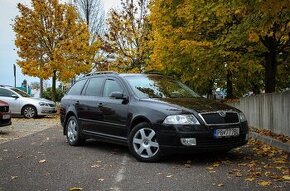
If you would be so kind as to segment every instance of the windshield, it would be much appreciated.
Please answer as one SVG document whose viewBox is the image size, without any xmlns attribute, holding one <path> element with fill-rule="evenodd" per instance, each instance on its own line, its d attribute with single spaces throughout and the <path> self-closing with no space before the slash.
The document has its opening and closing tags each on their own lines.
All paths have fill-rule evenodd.
<svg viewBox="0 0 290 191">
<path fill-rule="evenodd" d="M 12 88 L 10 89 L 14 91 L 23 97 L 32 97 L 30 95 L 23 91 L 16 88 Z"/>
<path fill-rule="evenodd" d="M 125 78 L 128 82 L 136 95 L 140 98 L 187 98 L 200 97 L 200 96 L 188 87 L 180 82 L 179 82 L 167 77 L 159 75 L 149 75 L 145 76 L 126 76 Z"/>
</svg>

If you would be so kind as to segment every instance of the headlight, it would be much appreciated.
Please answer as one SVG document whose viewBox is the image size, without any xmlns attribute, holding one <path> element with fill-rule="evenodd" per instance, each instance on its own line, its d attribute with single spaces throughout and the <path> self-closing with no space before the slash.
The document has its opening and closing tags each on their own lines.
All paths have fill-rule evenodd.
<svg viewBox="0 0 290 191">
<path fill-rule="evenodd" d="M 39 105 L 42 106 L 48 106 L 48 104 L 44 102 L 39 102 Z"/>
<path fill-rule="evenodd" d="M 241 112 L 240 111 L 239 116 L 240 122 L 244 122 L 247 121 L 245 115 Z"/>
<path fill-rule="evenodd" d="M 188 125 L 198 125 L 200 124 L 196 117 L 193 115 L 173 115 L 166 117 L 166 118 L 163 123 L 166 124 L 171 124 Z"/>
</svg>

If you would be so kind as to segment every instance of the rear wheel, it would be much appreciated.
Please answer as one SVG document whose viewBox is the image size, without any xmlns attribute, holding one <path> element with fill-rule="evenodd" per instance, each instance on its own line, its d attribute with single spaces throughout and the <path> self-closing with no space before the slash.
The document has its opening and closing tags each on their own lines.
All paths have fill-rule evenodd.
<svg viewBox="0 0 290 191">
<path fill-rule="evenodd" d="M 139 124 L 134 127 L 129 136 L 129 148 L 134 157 L 143 162 L 154 162 L 160 159 L 162 155 L 160 149 L 159 144 L 157 141 L 156 136 L 156 132 L 152 129 L 148 123 L 144 122 Z"/>
<path fill-rule="evenodd" d="M 26 118 L 35 118 L 37 115 L 37 111 L 35 107 L 33 106 L 27 105 L 29 106 L 25 106 L 23 109 L 23 116 Z"/>
<path fill-rule="evenodd" d="M 82 135 L 80 129 L 77 118 L 74 116 L 70 116 L 66 125 L 66 136 L 69 144 L 73 146 L 76 146 L 83 145 L 83 144 L 85 140 Z"/>
</svg>

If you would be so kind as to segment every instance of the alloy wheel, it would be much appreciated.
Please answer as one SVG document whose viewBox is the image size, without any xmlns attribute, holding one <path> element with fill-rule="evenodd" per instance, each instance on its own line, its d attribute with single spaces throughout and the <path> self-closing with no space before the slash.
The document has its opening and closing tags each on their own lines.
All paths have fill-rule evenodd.
<svg viewBox="0 0 290 191">
<path fill-rule="evenodd" d="M 70 121 L 68 123 L 67 135 L 70 143 L 72 143 L 76 141 L 77 139 L 77 124 L 75 120 L 74 119 L 70 119 Z"/>
<path fill-rule="evenodd" d="M 159 149 L 159 145 L 156 139 L 156 134 L 154 130 L 149 128 L 140 128 L 135 134 L 133 138 L 133 147 L 135 151 L 140 157 L 145 158 L 149 158 L 153 157 L 158 153 Z"/>
</svg>

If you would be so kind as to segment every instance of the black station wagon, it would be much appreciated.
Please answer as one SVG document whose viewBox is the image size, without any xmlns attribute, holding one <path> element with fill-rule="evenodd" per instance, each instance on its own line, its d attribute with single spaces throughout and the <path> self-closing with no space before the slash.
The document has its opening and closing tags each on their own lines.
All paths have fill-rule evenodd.
<svg viewBox="0 0 290 191">
<path fill-rule="evenodd" d="M 64 134 L 67 138 L 69 144 L 74 146 L 83 144 L 86 139 L 93 138 L 128 145 L 131 152 L 139 161 L 148 162 L 156 161 L 166 154 L 180 152 L 186 153 L 199 152 L 227 152 L 233 148 L 241 146 L 247 143 L 248 139 L 248 125 L 244 114 L 240 111 L 227 105 L 211 100 L 206 99 L 201 97 L 184 84 L 169 77 L 157 74 L 120 74 L 112 72 L 98 72 L 100 73 L 90 74 L 78 80 L 61 100 L 61 105 L 60 116 Z"/>
</svg>

